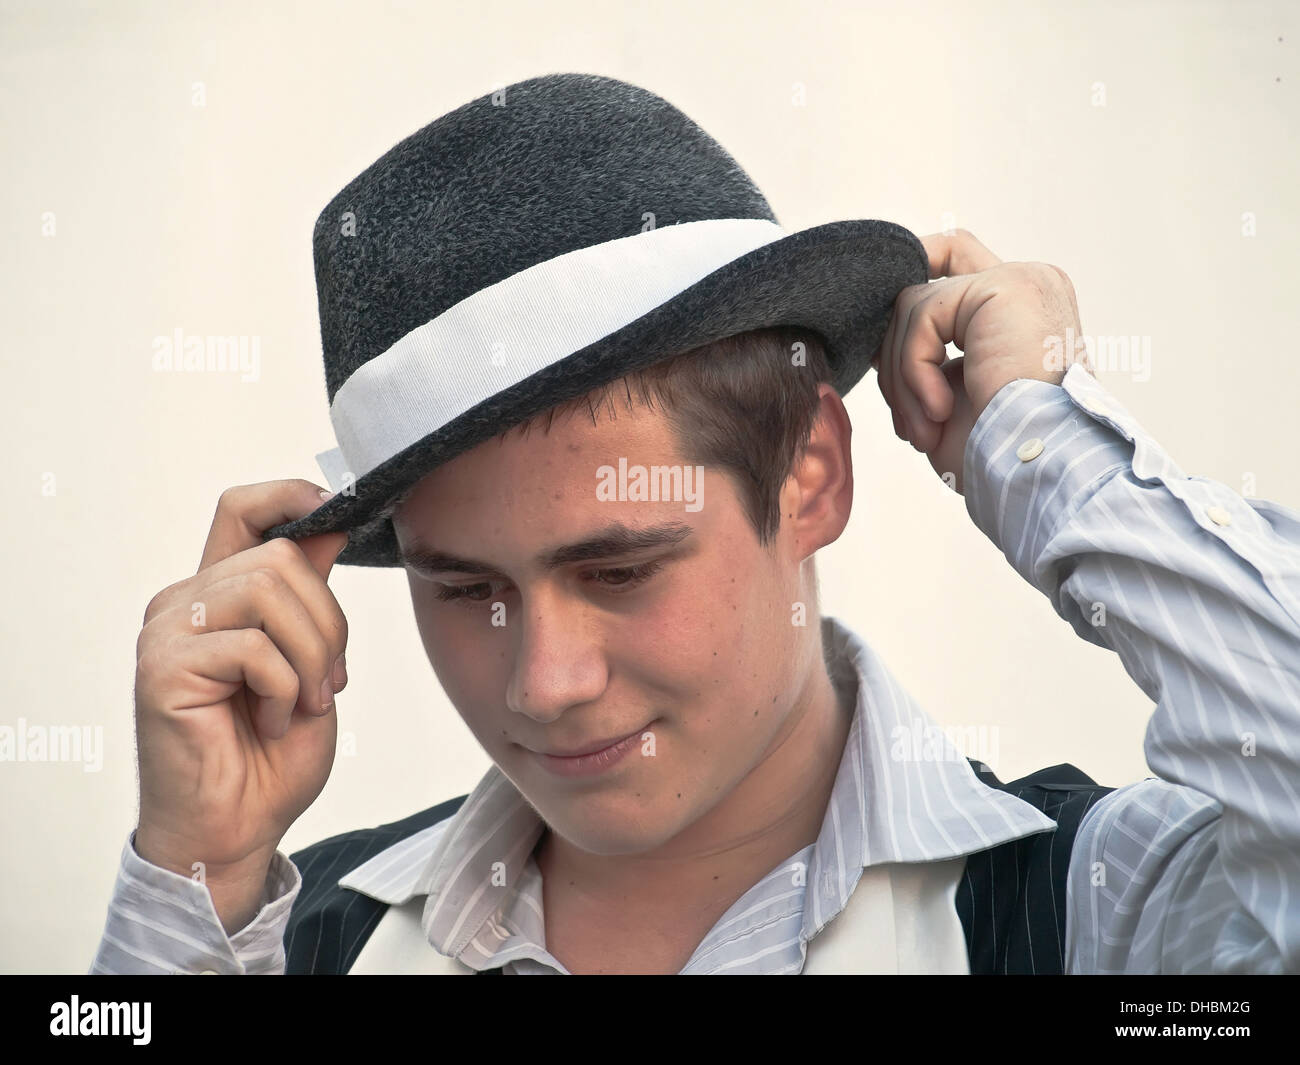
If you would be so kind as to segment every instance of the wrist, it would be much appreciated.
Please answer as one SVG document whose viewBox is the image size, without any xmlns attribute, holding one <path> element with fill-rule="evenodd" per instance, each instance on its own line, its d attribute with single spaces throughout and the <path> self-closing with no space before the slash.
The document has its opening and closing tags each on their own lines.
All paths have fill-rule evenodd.
<svg viewBox="0 0 1300 1065">
<path fill-rule="evenodd" d="M 133 833 L 132 847 L 141 859 L 174 874 L 186 877 L 206 887 L 217 916 L 227 933 L 231 934 L 246 926 L 261 909 L 264 899 L 267 879 L 275 853 L 275 845 L 267 845 L 236 861 L 214 863 L 204 859 L 202 847 L 185 843 L 142 825 Z"/>
</svg>

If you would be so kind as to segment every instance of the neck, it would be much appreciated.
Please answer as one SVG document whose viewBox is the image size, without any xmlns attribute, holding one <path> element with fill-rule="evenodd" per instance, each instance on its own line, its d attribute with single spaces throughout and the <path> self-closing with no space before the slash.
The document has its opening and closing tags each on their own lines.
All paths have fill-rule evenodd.
<svg viewBox="0 0 1300 1065">
<path fill-rule="evenodd" d="M 726 798 L 673 839 L 651 852 L 629 855 L 592 855 L 545 828 L 534 853 L 546 885 L 563 885 L 591 907 L 607 906 L 644 915 L 649 922 L 673 916 L 680 925 L 681 899 L 690 899 L 702 922 L 711 915 L 699 934 L 703 935 L 736 899 L 782 862 L 817 840 L 852 721 L 855 703 L 852 690 L 837 691 L 822 660 L 819 626 L 810 626 L 818 635 L 813 667 L 785 727 L 765 755 Z"/>
</svg>

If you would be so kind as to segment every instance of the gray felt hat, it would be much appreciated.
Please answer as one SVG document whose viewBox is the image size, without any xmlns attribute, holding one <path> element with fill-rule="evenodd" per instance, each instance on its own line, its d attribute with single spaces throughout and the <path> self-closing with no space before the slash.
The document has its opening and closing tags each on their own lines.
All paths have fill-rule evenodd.
<svg viewBox="0 0 1300 1065">
<path fill-rule="evenodd" d="M 471 101 L 400 141 L 336 194 L 316 219 L 313 241 L 326 384 L 337 447 L 316 456 L 336 496 L 308 516 L 268 529 L 263 539 L 349 531 L 338 565 L 401 566 L 390 516 L 398 498 L 434 467 L 554 405 L 678 353 L 735 333 L 776 325 L 808 328 L 823 340 L 838 393 L 845 394 L 865 374 L 901 288 L 928 280 L 928 259 L 920 239 L 898 224 L 879 220 L 838 221 L 790 233 L 783 230 L 756 184 L 725 150 L 678 109 L 650 91 L 604 76 L 568 72 L 531 78 Z"/>
</svg>

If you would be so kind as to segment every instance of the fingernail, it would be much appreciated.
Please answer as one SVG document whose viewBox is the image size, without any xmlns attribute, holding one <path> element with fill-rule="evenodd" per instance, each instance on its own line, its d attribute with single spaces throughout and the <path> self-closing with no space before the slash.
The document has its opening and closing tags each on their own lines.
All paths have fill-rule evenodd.
<svg viewBox="0 0 1300 1065">
<path fill-rule="evenodd" d="M 333 667 L 332 674 L 333 688 L 335 692 L 341 691 L 346 685 L 347 681 L 347 677 L 345 661 L 345 655 L 341 654 L 336 660 Z"/>
<path fill-rule="evenodd" d="M 334 701 L 334 691 L 331 677 L 326 677 L 322 683 L 321 689 L 320 712 L 323 714 L 329 710 Z"/>
<path fill-rule="evenodd" d="M 320 488 L 319 495 L 322 501 L 326 502 L 333 498 L 337 493 Z"/>
</svg>

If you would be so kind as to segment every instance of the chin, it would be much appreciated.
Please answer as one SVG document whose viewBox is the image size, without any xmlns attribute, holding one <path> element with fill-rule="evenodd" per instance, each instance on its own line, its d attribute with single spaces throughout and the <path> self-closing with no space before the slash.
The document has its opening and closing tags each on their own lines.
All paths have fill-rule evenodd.
<svg viewBox="0 0 1300 1065">
<path fill-rule="evenodd" d="M 635 788 L 624 793 L 547 795 L 542 804 L 529 799 L 543 817 L 550 829 L 573 845 L 588 853 L 609 856 L 641 853 L 656 848 L 673 836 L 682 826 L 668 823 L 640 798 L 635 795 Z"/>
</svg>

